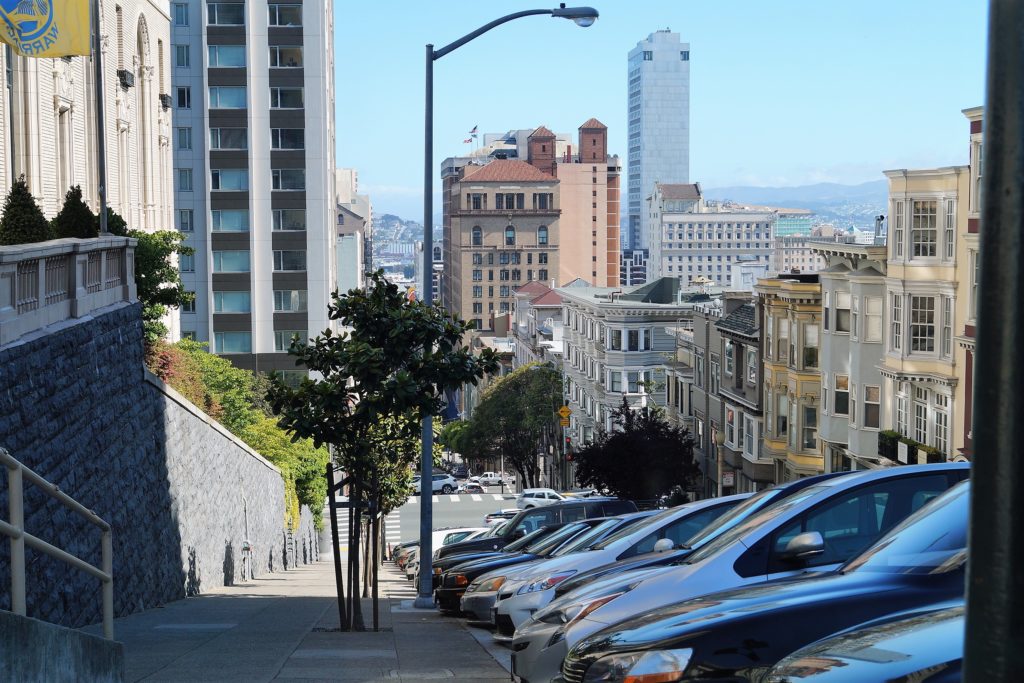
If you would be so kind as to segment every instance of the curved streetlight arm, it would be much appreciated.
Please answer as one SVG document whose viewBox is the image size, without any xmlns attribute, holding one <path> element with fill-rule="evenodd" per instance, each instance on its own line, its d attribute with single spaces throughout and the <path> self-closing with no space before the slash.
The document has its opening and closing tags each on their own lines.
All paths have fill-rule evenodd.
<svg viewBox="0 0 1024 683">
<path fill-rule="evenodd" d="M 527 10 L 513 13 L 490 22 L 474 31 L 439 49 L 432 51 L 432 60 L 435 61 L 492 29 L 504 23 L 526 16 L 547 14 L 551 15 L 556 11 L 549 9 L 538 9 L 534 10 Z"/>
</svg>

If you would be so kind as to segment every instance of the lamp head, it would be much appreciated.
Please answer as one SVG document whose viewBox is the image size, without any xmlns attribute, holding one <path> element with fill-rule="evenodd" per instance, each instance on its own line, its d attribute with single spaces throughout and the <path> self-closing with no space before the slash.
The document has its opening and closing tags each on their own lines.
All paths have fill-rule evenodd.
<svg viewBox="0 0 1024 683">
<path fill-rule="evenodd" d="M 591 7 L 573 7 L 567 8 L 563 2 L 558 8 L 552 10 L 552 16 L 560 18 L 571 19 L 579 26 L 584 28 L 593 25 L 599 16 L 598 11 Z"/>
</svg>

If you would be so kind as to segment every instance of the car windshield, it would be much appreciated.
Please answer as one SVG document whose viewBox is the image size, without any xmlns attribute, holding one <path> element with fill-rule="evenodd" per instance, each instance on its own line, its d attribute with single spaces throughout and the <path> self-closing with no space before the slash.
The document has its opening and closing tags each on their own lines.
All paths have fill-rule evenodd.
<svg viewBox="0 0 1024 683">
<path fill-rule="evenodd" d="M 533 544 L 525 549 L 527 552 L 546 556 L 565 542 L 580 533 L 589 528 L 589 525 L 581 523 L 576 523 L 572 524 L 568 524 L 547 537 Z"/>
<path fill-rule="evenodd" d="M 672 508 L 643 519 L 640 524 L 629 525 L 617 531 L 598 543 L 593 545 L 590 549 L 595 551 L 604 549 L 619 540 L 627 537 L 635 533 L 640 529 L 655 524 L 679 514 L 679 508 Z"/>
<path fill-rule="evenodd" d="M 847 572 L 869 572 L 915 574 L 939 574 L 961 568 L 966 562 L 969 504 L 970 498 L 968 482 L 964 482 L 938 497 L 909 517 L 873 546 L 847 563 L 840 571 Z"/>
<path fill-rule="evenodd" d="M 752 496 L 716 519 L 684 543 L 686 547 L 697 548 L 734 526 L 745 518 L 752 510 L 756 510 L 767 505 L 778 496 L 782 489 L 776 487 L 764 490 Z"/>
<path fill-rule="evenodd" d="M 549 535 L 550 532 L 543 526 L 537 529 L 511 543 L 507 544 L 504 549 L 507 552 L 516 552 L 521 551 L 531 544 L 539 541 Z"/>
<path fill-rule="evenodd" d="M 708 542 L 678 563 L 692 564 L 699 562 L 706 558 L 716 554 L 750 531 L 783 515 L 805 500 L 831 488 L 819 485 L 809 487 L 787 498 L 756 512 Z"/>
<path fill-rule="evenodd" d="M 583 534 L 567 543 L 562 547 L 557 549 L 552 555 L 555 556 L 560 556 L 580 550 L 589 546 L 597 539 L 599 539 L 606 533 L 620 523 L 620 520 L 614 519 L 609 519 L 598 524 Z"/>
</svg>

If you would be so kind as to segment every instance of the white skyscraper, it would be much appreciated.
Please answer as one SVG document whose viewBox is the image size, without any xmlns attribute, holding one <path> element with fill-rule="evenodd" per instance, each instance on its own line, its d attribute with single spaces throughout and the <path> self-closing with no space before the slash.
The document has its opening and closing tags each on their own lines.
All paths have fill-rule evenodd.
<svg viewBox="0 0 1024 683">
<path fill-rule="evenodd" d="M 628 214 L 628 241 L 624 246 L 627 251 L 650 248 L 650 223 L 645 211 L 646 199 L 654 192 L 654 183 L 689 183 L 689 97 L 690 89 L 689 44 L 680 42 L 680 35 L 666 29 L 651 34 L 630 51 L 628 59 Z"/>
</svg>

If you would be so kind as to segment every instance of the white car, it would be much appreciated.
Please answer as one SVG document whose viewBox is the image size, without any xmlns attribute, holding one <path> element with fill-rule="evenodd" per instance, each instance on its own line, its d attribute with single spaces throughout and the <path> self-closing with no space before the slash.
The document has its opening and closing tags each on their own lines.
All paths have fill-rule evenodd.
<svg viewBox="0 0 1024 683">
<path fill-rule="evenodd" d="M 435 473 L 432 477 L 432 493 L 452 494 L 458 489 L 458 482 L 450 474 L 440 473 Z M 421 493 L 421 482 L 419 477 L 414 477 L 412 484 L 413 492 L 417 494 Z"/>
<path fill-rule="evenodd" d="M 514 483 L 515 479 L 513 476 L 495 472 L 485 472 L 475 479 L 483 485 L 500 485 L 503 481 L 506 485 Z"/>
<path fill-rule="evenodd" d="M 555 503 L 567 499 L 552 489 L 548 488 L 529 488 L 522 491 L 516 499 L 517 508 L 524 509 Z"/>
</svg>

